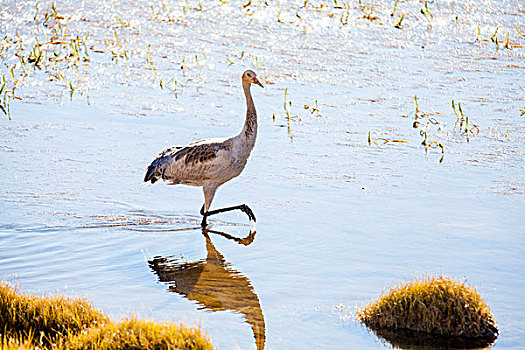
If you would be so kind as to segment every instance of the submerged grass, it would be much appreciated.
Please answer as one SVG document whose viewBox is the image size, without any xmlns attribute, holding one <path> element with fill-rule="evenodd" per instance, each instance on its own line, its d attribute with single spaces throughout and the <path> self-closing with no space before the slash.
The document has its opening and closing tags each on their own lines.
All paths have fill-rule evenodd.
<svg viewBox="0 0 525 350">
<path fill-rule="evenodd" d="M 6 282 L 0 282 L 0 318 L 2 322 L 0 332 L 0 344 L 2 349 L 26 349 L 43 348 L 66 349 L 185 349 L 189 350 L 206 349 L 213 349 L 208 337 L 201 332 L 198 328 L 170 323 L 157 323 L 150 321 L 130 318 L 118 323 L 111 321 L 108 316 L 94 308 L 91 304 L 82 299 L 74 299 L 58 295 L 41 297 L 23 294 L 15 287 Z"/>
<path fill-rule="evenodd" d="M 494 318 L 486 303 L 474 288 L 462 283 L 443 276 L 432 276 L 405 283 L 392 287 L 377 300 L 370 303 L 357 312 L 358 318 L 368 327 L 375 331 L 388 330 L 407 330 L 437 335 L 495 339 L 499 333 Z"/>
</svg>

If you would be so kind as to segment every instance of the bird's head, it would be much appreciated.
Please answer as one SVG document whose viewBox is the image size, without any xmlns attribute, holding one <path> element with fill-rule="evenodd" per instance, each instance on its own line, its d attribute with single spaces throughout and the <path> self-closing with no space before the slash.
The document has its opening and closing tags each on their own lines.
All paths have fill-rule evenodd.
<svg viewBox="0 0 525 350">
<path fill-rule="evenodd" d="M 264 87 L 257 78 L 255 72 L 254 72 L 251 70 L 247 70 L 243 73 L 242 78 L 243 84 L 247 83 L 248 84 L 256 84 L 262 87 Z"/>
</svg>

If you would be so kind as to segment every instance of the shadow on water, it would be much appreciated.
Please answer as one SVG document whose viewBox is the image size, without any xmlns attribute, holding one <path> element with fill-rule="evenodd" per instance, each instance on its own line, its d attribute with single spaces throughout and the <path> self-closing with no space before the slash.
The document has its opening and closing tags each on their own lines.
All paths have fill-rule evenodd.
<svg viewBox="0 0 525 350">
<path fill-rule="evenodd" d="M 232 268 L 221 253 L 217 251 L 210 238 L 208 233 L 214 233 L 246 246 L 252 243 L 257 233 L 252 229 L 247 237 L 243 238 L 234 237 L 227 233 L 215 230 L 203 229 L 203 234 L 206 240 L 207 258 L 195 261 L 184 261 L 179 257 L 174 256 L 162 257 L 155 257 L 149 261 L 149 266 L 158 277 L 159 281 L 167 283 L 169 291 L 177 293 L 190 300 L 196 301 L 204 309 L 214 311 L 232 311 L 243 314 L 246 321 L 252 328 L 258 350 L 264 349 L 265 343 L 265 321 L 258 297 L 249 279 L 236 270 Z"/>
<path fill-rule="evenodd" d="M 458 349 L 480 349 L 491 349 L 496 337 L 481 337 L 477 338 L 469 337 L 447 336 L 432 335 L 408 330 L 398 330 L 394 331 L 390 330 L 378 330 L 373 331 L 379 338 L 389 343 L 393 349 L 418 350 L 435 350 Z"/>
</svg>

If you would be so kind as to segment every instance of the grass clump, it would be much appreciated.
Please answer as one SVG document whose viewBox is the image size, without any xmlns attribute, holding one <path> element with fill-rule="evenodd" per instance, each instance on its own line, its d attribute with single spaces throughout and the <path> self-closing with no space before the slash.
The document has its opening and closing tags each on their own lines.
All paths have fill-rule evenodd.
<svg viewBox="0 0 525 350">
<path fill-rule="evenodd" d="M 6 338 L 4 337 L 0 342 L 0 349 L 5 350 L 32 350 L 36 348 L 31 342 L 31 341 L 27 339 L 23 340 L 19 340 L 12 338 Z"/>
<path fill-rule="evenodd" d="M 85 300 L 79 299 L 73 299 L 59 295 L 53 296 L 38 297 L 24 294 L 6 282 L 0 282 L 0 314 L 2 321 L 1 333 L 3 338 L 25 339 L 45 346 L 56 342 L 59 338 L 68 334 L 78 332 L 85 328 L 108 321 L 107 316 L 97 310 Z"/>
<path fill-rule="evenodd" d="M 494 318 L 488 306 L 475 289 L 462 283 L 443 276 L 432 276 L 405 283 L 392 287 L 377 300 L 370 303 L 357 312 L 358 318 L 368 327 L 375 331 L 388 330 L 406 330 L 436 335 L 495 339 L 499 333 Z"/>
<path fill-rule="evenodd" d="M 94 308 L 91 304 L 82 299 L 74 299 L 59 295 L 41 297 L 23 294 L 15 287 L 6 282 L 0 281 L 0 348 L 9 350 L 42 349 L 50 348 L 59 350 L 66 349 L 157 349 L 202 350 L 213 349 L 208 337 L 202 334 L 198 328 L 169 323 L 155 323 L 150 321 L 131 318 L 118 323 L 110 320 L 108 316 Z"/>
<path fill-rule="evenodd" d="M 99 349 L 103 350 L 110 349 L 172 349 L 201 350 L 213 349 L 208 338 L 202 334 L 198 328 L 191 328 L 170 323 L 155 323 L 150 321 L 131 318 L 118 323 L 109 323 L 104 326 L 82 332 L 68 339 L 67 344 L 67 349 Z"/>
</svg>

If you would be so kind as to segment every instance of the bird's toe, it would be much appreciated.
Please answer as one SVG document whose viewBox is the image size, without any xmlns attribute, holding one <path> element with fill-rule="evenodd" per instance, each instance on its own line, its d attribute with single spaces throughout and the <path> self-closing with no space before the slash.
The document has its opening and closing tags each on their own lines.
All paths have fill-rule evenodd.
<svg viewBox="0 0 525 350">
<path fill-rule="evenodd" d="M 241 208 L 242 211 L 247 214 L 248 218 L 253 221 L 256 222 L 256 219 L 254 214 L 252 210 L 248 206 L 244 204 Z"/>
</svg>

